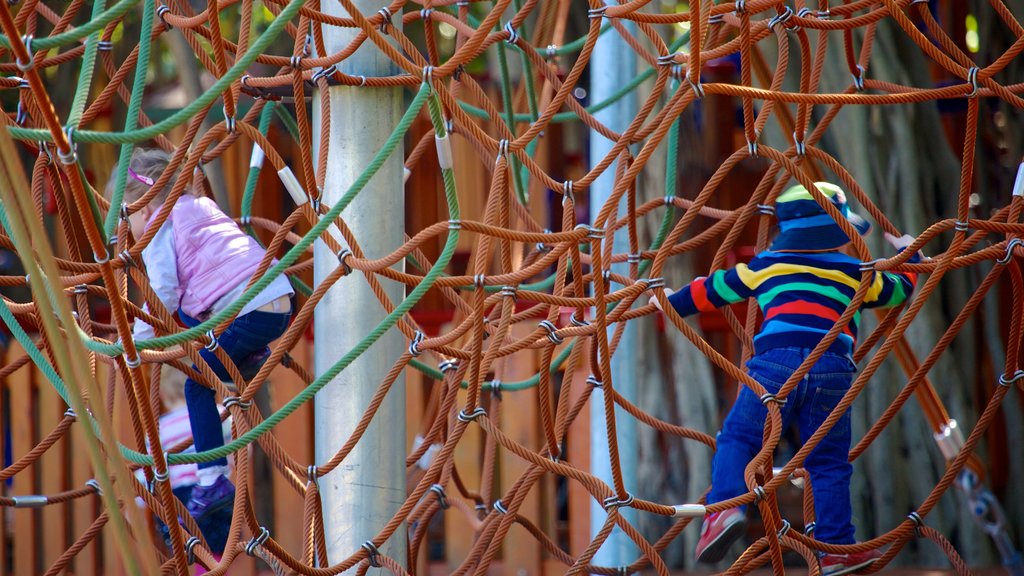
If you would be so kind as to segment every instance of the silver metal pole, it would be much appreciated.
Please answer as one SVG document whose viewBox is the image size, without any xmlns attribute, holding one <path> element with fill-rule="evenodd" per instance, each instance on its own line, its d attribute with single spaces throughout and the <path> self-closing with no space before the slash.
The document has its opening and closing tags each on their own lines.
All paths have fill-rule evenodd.
<svg viewBox="0 0 1024 576">
<path fill-rule="evenodd" d="M 634 52 L 618 33 L 611 29 L 598 39 L 590 64 L 590 103 L 604 101 L 637 75 L 637 60 Z M 637 329 L 635 323 L 628 323 L 611 362 L 613 387 L 628 400 L 636 401 L 635 361 L 637 357 Z M 596 389 L 591 399 L 591 471 L 607 483 L 613 485 L 602 390 Z M 622 473 L 626 489 L 632 491 L 636 489 L 637 439 L 635 419 L 616 406 L 616 427 Z M 593 559 L 595 564 L 614 567 L 630 564 L 638 555 L 638 548 L 617 526 Z M 596 114 L 596 119 L 617 132 L 624 131 L 637 113 L 636 95 L 631 93 Z M 609 167 L 590 187 L 590 214 L 593 222 L 613 190 L 616 164 Z M 611 149 L 614 143 L 594 131 L 590 131 L 590 165 L 598 163 Z M 606 520 L 606 514 L 600 502 L 593 501 L 591 505 L 591 536 L 597 535 Z M 623 230 L 616 234 L 613 244 L 614 253 L 629 253 L 628 234 Z M 616 273 L 628 276 L 628 263 L 612 266 Z M 635 511 L 626 507 L 623 511 L 628 522 L 635 523 Z M 618 210 L 620 219 L 626 212 L 625 195 Z M 635 23 L 624 22 L 628 29 L 635 32 Z M 610 326 L 608 332 L 609 340 L 615 330 Z"/>
<path fill-rule="evenodd" d="M 358 551 L 363 543 L 373 538 L 397 512 L 406 496 L 405 451 L 405 385 L 402 377 L 395 384 L 356 448 L 337 469 L 320 480 L 328 562 L 336 563 Z M 323 201 L 330 206 L 337 202 L 370 162 L 399 121 L 404 100 L 401 88 L 334 87 L 330 88 L 330 138 Z M 314 408 L 315 424 L 315 461 L 322 464 L 334 456 L 351 434 L 382 379 L 404 349 L 404 339 L 393 329 L 316 395 Z M 337 281 L 315 309 L 315 374 L 322 374 L 370 332 L 387 315 L 360 272 Z M 395 250 L 404 242 L 404 205 L 403 160 L 400 152 L 393 155 L 342 215 L 368 257 L 378 257 Z M 343 73 L 370 77 L 394 74 L 398 68 L 369 40 L 338 66 Z M 314 246 L 314 280 L 318 284 L 339 265 L 338 256 L 319 240 Z M 324 26 L 327 53 L 338 53 L 356 37 L 358 29 Z M 380 552 L 407 565 L 406 529 L 400 529 L 380 548 Z M 381 0 L 355 0 L 355 5 L 364 15 L 371 16 L 385 5 Z M 386 280 L 383 285 L 392 301 L 399 302 L 404 297 L 404 286 Z M 321 126 L 320 107 L 314 103 L 314 154 L 316 158 Z M 324 2 L 322 11 L 336 16 L 350 17 L 337 2 Z M 401 27 L 400 16 L 391 25 Z M 329 565 L 325 559 L 318 559 L 321 566 Z"/>
</svg>

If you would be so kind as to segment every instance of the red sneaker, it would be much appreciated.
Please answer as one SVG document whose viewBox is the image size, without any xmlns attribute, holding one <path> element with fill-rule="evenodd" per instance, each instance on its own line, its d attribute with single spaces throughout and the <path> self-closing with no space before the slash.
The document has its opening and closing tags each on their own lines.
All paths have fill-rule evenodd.
<svg viewBox="0 0 1024 576">
<path fill-rule="evenodd" d="M 745 531 L 747 523 L 745 514 L 738 509 L 734 508 L 708 515 L 703 522 L 701 533 L 696 550 L 696 558 L 699 563 L 714 563 L 720 561 L 725 555 L 732 543 L 738 539 Z"/>
<path fill-rule="evenodd" d="M 822 576 L 837 576 L 850 573 L 855 572 L 868 566 L 880 558 L 883 554 L 877 550 L 869 550 L 871 551 L 848 554 L 826 554 L 819 559 Z"/>
</svg>

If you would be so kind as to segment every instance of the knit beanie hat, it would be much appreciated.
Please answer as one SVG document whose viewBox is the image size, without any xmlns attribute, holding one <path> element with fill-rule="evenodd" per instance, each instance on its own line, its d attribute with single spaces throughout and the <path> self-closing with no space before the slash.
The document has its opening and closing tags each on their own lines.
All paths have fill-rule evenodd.
<svg viewBox="0 0 1024 576">
<path fill-rule="evenodd" d="M 775 211 L 780 231 L 770 247 L 774 250 L 820 251 L 837 249 L 851 241 L 849 237 L 830 215 L 819 205 L 803 185 L 795 185 L 786 190 L 776 198 Z M 861 236 L 869 231 L 871 225 L 858 215 L 849 210 L 844 191 L 838 186 L 825 182 L 816 182 L 815 185 L 822 194 L 831 199 L 832 203 Z"/>
</svg>

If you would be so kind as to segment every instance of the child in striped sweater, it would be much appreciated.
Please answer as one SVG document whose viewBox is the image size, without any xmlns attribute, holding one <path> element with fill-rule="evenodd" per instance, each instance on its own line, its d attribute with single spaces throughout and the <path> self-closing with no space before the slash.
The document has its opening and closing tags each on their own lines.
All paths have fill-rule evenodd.
<svg viewBox="0 0 1024 576">
<path fill-rule="evenodd" d="M 680 316 L 689 316 L 754 297 L 765 318 L 754 340 L 754 356 L 747 364 L 749 375 L 774 395 L 832 327 L 850 303 L 861 281 L 860 261 L 839 251 L 851 240 L 802 185 L 796 185 L 781 193 L 774 208 L 781 229 L 769 249 L 756 255 L 751 262 L 696 279 L 676 293 L 666 289 L 669 303 Z M 852 468 L 848 461 L 851 439 L 849 409 L 804 461 L 814 493 L 816 524 L 808 528 L 818 540 L 832 544 L 854 544 L 850 487 Z M 784 429 L 796 421 L 803 442 L 815 433 L 850 388 L 856 367 L 852 359 L 860 318 L 859 310 L 801 382 L 790 392 L 781 408 Z M 706 501 L 711 505 L 749 492 L 743 477 L 745 468 L 761 448 L 767 408 L 749 388 L 744 387 L 722 426 L 712 467 L 712 489 Z M 744 533 L 746 522 L 744 506 L 710 514 L 704 521 L 697 549 L 698 562 L 717 562 L 723 558 L 731 544 Z M 911 272 L 877 272 L 860 308 L 891 307 L 902 305 L 914 290 L 916 276 Z M 850 554 L 825 554 L 819 557 L 823 576 L 835 576 L 863 569 L 879 557 L 878 551 Z M 814 184 L 862 235 L 870 226 L 848 208 L 843 190 L 829 183 Z M 895 249 L 903 250 L 914 240 L 910 235 L 897 238 L 886 233 L 886 239 Z M 909 261 L 920 261 L 917 253 Z M 660 308 L 656 297 L 650 301 Z"/>
</svg>

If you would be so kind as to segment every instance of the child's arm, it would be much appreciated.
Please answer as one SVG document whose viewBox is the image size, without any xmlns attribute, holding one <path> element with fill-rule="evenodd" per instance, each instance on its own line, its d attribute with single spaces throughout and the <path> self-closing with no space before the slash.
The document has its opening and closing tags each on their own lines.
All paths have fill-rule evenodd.
<svg viewBox="0 0 1024 576">
<path fill-rule="evenodd" d="M 165 225 L 157 233 L 142 254 L 151 288 L 160 300 L 172 314 L 177 310 L 180 300 L 180 287 L 177 272 L 176 256 L 173 235 L 170 225 Z M 145 339 L 152 338 L 155 334 L 152 327 L 140 319 L 136 319 L 133 335 L 136 339 Z M 148 312 L 148 307 L 145 303 L 142 310 Z"/>
<path fill-rule="evenodd" d="M 863 304 L 863 308 L 894 307 L 903 304 L 911 296 L 916 284 L 916 273 L 910 272 L 892 272 L 886 271 L 875 275 L 873 283 L 866 296 Z M 884 233 L 886 241 L 900 252 L 912 244 L 915 238 L 909 235 L 897 237 Z M 911 263 L 915 263 L 921 261 L 921 254 L 917 252 L 907 261 Z"/>
<path fill-rule="evenodd" d="M 748 271 L 746 265 L 740 263 L 736 268 L 716 271 L 707 277 L 699 277 L 676 292 L 665 288 L 669 302 L 680 316 L 687 316 L 702 312 L 709 312 L 726 305 L 740 302 L 753 296 L 753 291 L 743 280 L 743 273 Z M 660 310 L 661 306 L 653 295 L 650 301 Z"/>
</svg>

